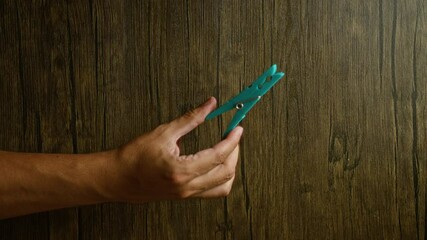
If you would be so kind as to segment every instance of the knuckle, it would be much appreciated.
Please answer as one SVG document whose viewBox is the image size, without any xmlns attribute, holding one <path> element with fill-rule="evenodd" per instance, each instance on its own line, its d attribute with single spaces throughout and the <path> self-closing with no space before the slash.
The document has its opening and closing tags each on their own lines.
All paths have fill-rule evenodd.
<svg viewBox="0 0 427 240">
<path fill-rule="evenodd" d="M 192 119 L 197 115 L 197 111 L 194 109 L 192 109 L 188 111 L 184 114 L 184 117 L 188 119 Z"/>
<path fill-rule="evenodd" d="M 181 174 L 173 173 L 170 176 L 170 180 L 172 184 L 172 185 L 176 186 L 180 186 L 184 183 L 183 179 L 184 179 L 182 175 Z"/>
<path fill-rule="evenodd" d="M 190 197 L 191 195 L 191 193 L 190 192 L 185 190 L 182 190 L 178 192 L 178 198 L 181 199 L 185 199 Z"/>
<path fill-rule="evenodd" d="M 215 157 L 216 162 L 215 160 L 215 162 L 219 164 L 224 163 L 227 157 L 225 153 L 218 151 L 216 151 L 214 155 Z"/>
<path fill-rule="evenodd" d="M 165 175 L 167 181 L 173 186 L 179 186 L 183 185 L 184 181 L 183 182 L 184 178 L 183 174 L 179 173 L 174 167 L 170 166 L 169 166 L 167 170 L 165 170 L 166 174 Z"/>
<path fill-rule="evenodd" d="M 189 164 L 193 163 L 195 160 L 196 157 L 197 156 L 189 154 L 191 155 L 185 155 L 181 156 L 176 160 L 179 164 L 181 168 L 182 168 L 184 172 L 189 172 Z"/>
<path fill-rule="evenodd" d="M 177 162 L 176 167 L 179 171 L 182 179 L 183 178 L 184 178 L 192 176 L 195 173 L 193 168 L 191 166 L 193 165 L 191 165 L 194 160 L 193 161 L 192 157 L 186 156 L 187 157 L 180 158 L 175 162 Z"/>
<path fill-rule="evenodd" d="M 181 189 L 179 188 L 185 187 L 189 180 L 191 176 L 187 173 L 183 172 L 178 172 L 180 173 L 175 172 L 175 173 L 170 174 L 168 178 L 169 181 L 171 186 L 175 187 L 177 189 Z"/>
<path fill-rule="evenodd" d="M 226 181 L 228 181 L 232 179 L 235 175 L 235 171 L 233 167 L 232 169 L 227 169 L 225 173 L 225 176 L 224 177 Z"/>
<path fill-rule="evenodd" d="M 168 131 L 167 130 L 169 127 L 169 125 L 165 123 L 163 124 L 162 124 L 156 127 L 155 131 L 159 134 L 163 134 Z"/>
<path fill-rule="evenodd" d="M 202 123 L 203 121 L 204 120 L 200 117 L 199 116 L 199 111 L 196 109 L 192 109 L 184 114 L 184 117 L 189 120 L 196 126 Z"/>
<path fill-rule="evenodd" d="M 171 185 L 176 187 L 177 188 L 184 186 L 188 181 L 190 176 L 191 176 L 189 167 L 187 163 L 188 162 L 183 161 L 179 159 L 177 159 L 172 162 L 167 163 L 165 170 L 167 180 L 169 181 Z"/>
</svg>

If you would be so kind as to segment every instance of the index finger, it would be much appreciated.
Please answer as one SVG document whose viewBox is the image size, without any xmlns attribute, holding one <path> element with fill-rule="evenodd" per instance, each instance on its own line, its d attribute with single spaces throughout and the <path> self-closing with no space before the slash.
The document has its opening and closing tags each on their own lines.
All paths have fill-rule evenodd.
<svg viewBox="0 0 427 240">
<path fill-rule="evenodd" d="M 214 97 L 210 97 L 205 103 L 194 109 L 188 112 L 182 116 L 170 122 L 171 129 L 173 129 L 175 137 L 179 138 L 188 133 L 194 129 L 199 125 L 204 122 L 206 117 L 216 106 L 216 100 Z"/>
</svg>

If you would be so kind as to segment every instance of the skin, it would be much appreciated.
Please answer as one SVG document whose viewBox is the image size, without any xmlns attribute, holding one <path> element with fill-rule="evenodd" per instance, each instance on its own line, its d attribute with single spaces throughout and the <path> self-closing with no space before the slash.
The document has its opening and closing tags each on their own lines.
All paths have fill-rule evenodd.
<svg viewBox="0 0 427 240">
<path fill-rule="evenodd" d="M 0 219 L 8 218 L 38 212 L 69 207 L 107 202 L 136 202 L 140 203 L 161 200 L 221 197 L 226 196 L 230 193 L 235 174 L 235 170 L 238 159 L 239 143 L 243 130 L 240 126 L 235 128 L 226 138 L 214 146 L 191 155 L 180 155 L 180 150 L 177 144 L 178 140 L 203 122 L 208 113 L 216 108 L 216 100 L 212 97 L 202 105 L 171 122 L 159 126 L 155 129 L 113 150 L 102 152 L 86 154 L 63 154 L 21 153 L 0 151 Z"/>
</svg>

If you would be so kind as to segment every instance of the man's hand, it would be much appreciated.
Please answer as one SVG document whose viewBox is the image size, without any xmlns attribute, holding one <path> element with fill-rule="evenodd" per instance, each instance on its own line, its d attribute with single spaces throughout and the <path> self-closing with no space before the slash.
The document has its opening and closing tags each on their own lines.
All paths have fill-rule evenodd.
<svg viewBox="0 0 427 240">
<path fill-rule="evenodd" d="M 0 210 L 0 219 L 44 211 L 68 207 L 114 201 L 133 202 L 145 202 L 154 200 L 177 199 L 192 197 L 216 197 L 228 195 L 231 188 L 238 156 L 238 144 L 243 130 L 240 126 L 229 134 L 227 138 L 213 147 L 191 155 L 181 156 L 177 142 L 182 137 L 203 122 L 207 114 L 215 108 L 216 102 L 212 97 L 206 103 L 176 120 L 158 127 L 154 130 L 114 150 L 87 154 L 59 154 L 0 152 Z"/>
<path fill-rule="evenodd" d="M 216 100 L 212 97 L 202 105 L 179 118 L 169 123 L 161 125 L 152 131 L 135 139 L 121 147 L 117 150 L 116 157 L 123 175 L 122 179 L 124 180 L 116 193 L 117 200 L 122 201 L 144 202 L 153 200 L 178 199 L 193 197 L 219 197 L 228 195 L 231 189 L 234 178 L 239 149 L 238 144 L 243 130 L 240 126 L 235 129 L 223 140 L 214 146 L 191 155 L 180 155 L 180 150 L 177 144 L 179 139 L 202 123 L 207 115 L 216 107 Z"/>
</svg>

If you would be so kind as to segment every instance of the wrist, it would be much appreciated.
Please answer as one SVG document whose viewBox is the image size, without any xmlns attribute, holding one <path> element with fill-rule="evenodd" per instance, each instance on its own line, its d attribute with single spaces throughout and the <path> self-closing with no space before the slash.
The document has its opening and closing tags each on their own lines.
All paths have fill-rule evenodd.
<svg viewBox="0 0 427 240">
<path fill-rule="evenodd" d="M 121 188 L 123 188 L 123 181 L 124 183 L 123 174 L 123 168 L 118 160 L 118 151 L 114 149 L 115 150 L 103 151 L 105 152 L 92 153 L 91 156 L 92 161 L 88 161 L 82 165 L 82 171 L 88 172 L 89 185 L 92 190 L 96 196 L 95 196 L 98 202 L 110 202 L 121 201 Z"/>
</svg>

